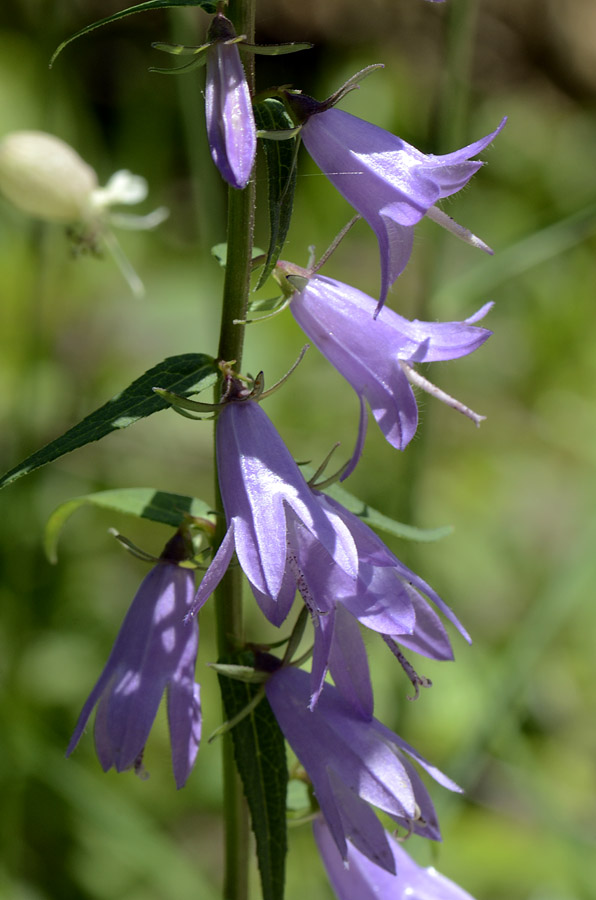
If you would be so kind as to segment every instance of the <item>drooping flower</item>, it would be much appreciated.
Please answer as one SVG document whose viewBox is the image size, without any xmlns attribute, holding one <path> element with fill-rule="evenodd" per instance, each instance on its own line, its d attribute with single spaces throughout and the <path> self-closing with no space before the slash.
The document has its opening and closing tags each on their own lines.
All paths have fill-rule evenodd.
<svg viewBox="0 0 596 900">
<path fill-rule="evenodd" d="M 405 268 L 412 251 L 414 226 L 426 215 L 468 242 L 488 252 L 492 252 L 483 242 L 435 206 L 438 201 L 459 191 L 482 165 L 480 161 L 470 160 L 488 146 L 504 125 L 504 119 L 494 132 L 452 153 L 441 155 L 424 154 L 411 145 L 381 128 L 343 111 L 331 107 L 332 99 L 320 103 L 302 95 L 287 93 L 288 100 L 298 118 L 303 119 L 301 137 L 308 152 L 319 167 L 344 197 L 370 225 L 378 238 L 381 264 L 381 288 L 377 312 L 383 307 L 389 288 Z M 340 90 L 336 96 L 340 99 L 344 92 Z"/>
<path fill-rule="evenodd" d="M 232 23 L 219 12 L 212 21 L 207 40 L 212 42 L 206 52 L 206 86 L 205 91 L 207 132 L 212 157 L 223 178 L 233 187 L 239 189 L 246 187 L 252 171 L 256 150 L 256 129 L 250 95 L 237 44 L 237 39 Z"/>
<path fill-rule="evenodd" d="M 18 131 L 6 135 L 0 142 L 0 190 L 13 205 L 32 216 L 50 222 L 62 223 L 73 227 L 72 236 L 77 248 L 95 250 L 102 241 L 112 254 L 134 293 L 141 295 L 145 289 L 120 248 L 108 226 L 145 230 L 157 227 L 168 215 L 168 209 L 161 207 L 144 216 L 113 212 L 110 207 L 121 204 L 128 205 L 135 204 L 147 198 L 148 188 L 145 179 L 126 170 L 120 170 L 113 174 L 104 188 L 100 187 L 94 169 L 85 162 L 73 148 L 56 136 L 40 131 Z"/>
<path fill-rule="evenodd" d="M 104 772 L 114 767 L 119 773 L 132 767 L 140 768 L 144 749 L 164 691 L 167 695 L 167 707 L 174 776 L 178 788 L 183 787 L 195 762 L 201 735 L 200 688 L 194 677 L 199 635 L 197 621 L 184 621 L 194 595 L 194 572 L 163 557 L 142 582 L 128 611 L 104 669 L 84 705 L 67 750 L 69 756 L 78 743 L 93 709 L 97 705 L 94 732 L 96 751 Z M 164 551 L 171 556 L 179 551 L 178 535 Z"/>
<path fill-rule="evenodd" d="M 488 303 L 472 316 L 460 322 L 428 322 L 406 319 L 385 306 L 374 320 L 375 300 L 356 288 L 319 274 L 307 278 L 306 284 L 292 296 L 290 307 L 295 319 L 311 340 L 351 385 L 359 396 L 361 408 L 359 434 L 353 463 L 343 477 L 347 477 L 357 462 L 364 440 L 367 418 L 364 400 L 366 400 L 387 441 L 396 448 L 403 450 L 415 434 L 418 420 L 417 404 L 410 383 L 417 376 L 412 367 L 417 363 L 455 359 L 471 353 L 483 344 L 493 332 L 474 324 L 484 317 L 493 304 Z M 434 387 L 430 386 L 436 395 L 478 422 L 482 418 Z M 279 263 L 279 268 L 286 273 L 296 273 L 298 268 L 287 263 Z M 429 383 L 420 378 L 423 387 Z"/>
<path fill-rule="evenodd" d="M 312 782 L 316 798 L 342 859 L 348 859 L 348 840 L 370 860 L 390 872 L 395 872 L 395 862 L 383 828 L 369 804 L 385 812 L 397 823 L 427 838 L 440 841 L 440 832 L 434 808 L 427 791 L 410 760 L 415 760 L 437 781 L 450 790 L 460 790 L 453 782 L 419 755 L 412 747 L 374 718 L 369 720 L 360 717 L 333 686 L 325 683 L 317 706 L 312 711 L 307 708 L 310 681 L 308 673 L 292 667 L 282 667 L 266 681 L 266 694 L 281 729 Z"/>
<path fill-rule="evenodd" d="M 191 612 L 196 613 L 215 589 L 235 553 L 263 612 L 272 623 L 279 625 L 286 619 L 298 589 L 313 620 L 315 635 L 310 706 L 316 705 L 330 662 L 336 683 L 343 674 L 341 658 L 356 657 L 357 623 L 433 659 L 453 659 L 453 653 L 447 633 L 428 601 L 436 605 L 469 641 L 469 636 L 450 609 L 427 583 L 399 561 L 365 523 L 329 497 L 309 487 L 268 417 L 254 400 L 230 400 L 219 414 L 216 435 L 219 480 L 228 530 L 200 585 Z M 372 715 L 371 699 L 348 684 L 344 693 L 362 713 Z M 352 685 L 368 677 L 365 660 L 359 664 Z M 347 612 L 348 618 L 338 619 L 338 607 Z"/>
<path fill-rule="evenodd" d="M 350 842 L 347 846 L 347 856 L 345 861 L 340 854 L 330 831 L 322 816 L 318 816 L 313 823 L 313 833 L 331 884 L 338 900 L 473 900 L 470 894 L 432 867 L 424 868 L 417 864 L 389 832 L 385 831 L 385 838 L 394 859 L 395 875 L 377 865 Z"/>
<path fill-rule="evenodd" d="M 322 493 L 313 491 L 319 505 L 336 529 L 345 528 L 351 536 L 358 555 L 358 570 L 356 579 L 347 577 L 343 570 L 333 564 L 325 550 L 303 529 L 296 534 L 295 570 L 297 587 L 311 614 L 315 628 L 312 670 L 310 708 L 317 704 L 329 663 L 335 683 L 356 709 L 368 709 L 359 698 L 348 694 L 341 686 L 332 664 L 338 653 L 348 657 L 343 646 L 355 644 L 358 635 L 353 633 L 356 620 L 363 626 L 381 634 L 395 653 L 394 644 L 398 643 L 427 657 L 438 660 L 450 660 L 454 658 L 450 640 L 438 615 L 430 606 L 429 600 L 448 618 L 469 642 L 469 635 L 452 611 L 427 583 L 398 559 L 363 521 L 332 498 Z M 365 683 L 366 669 L 365 657 L 351 683 Z M 349 619 L 337 617 L 342 610 L 349 612 Z"/>
<path fill-rule="evenodd" d="M 358 559 L 353 540 L 345 527 L 332 522 L 320 507 L 285 445 L 266 414 L 253 399 L 228 401 L 217 417 L 216 439 L 219 483 L 228 527 L 226 535 L 199 587 L 193 609 L 194 613 L 206 601 L 223 576 L 235 550 L 242 568 L 264 613 L 271 622 L 278 625 L 287 617 L 296 591 L 295 561 L 298 550 L 297 536 L 304 530 L 325 550 L 332 562 L 351 578 L 357 578 Z"/>
</svg>

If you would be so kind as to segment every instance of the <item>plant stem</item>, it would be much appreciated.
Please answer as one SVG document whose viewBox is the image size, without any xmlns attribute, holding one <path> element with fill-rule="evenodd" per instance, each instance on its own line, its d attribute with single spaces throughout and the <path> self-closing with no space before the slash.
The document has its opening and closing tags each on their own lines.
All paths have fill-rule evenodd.
<svg viewBox="0 0 596 900">
<path fill-rule="evenodd" d="M 249 294 L 253 238 L 255 198 L 254 180 L 243 190 L 228 189 L 227 261 L 224 285 L 218 358 L 228 362 L 235 361 L 236 371 L 241 370 L 245 325 L 233 323 L 246 318 Z M 225 833 L 224 900 L 248 900 L 248 842 L 249 836 L 248 813 L 242 785 L 235 765 L 231 736 L 227 733 L 223 739 L 224 820 Z M 243 644 L 242 597 L 243 580 L 240 568 L 232 564 L 215 593 L 218 647 L 219 658 L 226 657 Z M 255 0 L 231 0 L 226 12 L 238 34 L 246 35 L 248 42 L 254 42 Z M 215 487 L 217 518 L 216 547 L 222 541 L 226 526 L 216 470 Z M 243 60 L 250 92 L 254 94 L 254 65 L 251 55 L 246 55 Z"/>
</svg>

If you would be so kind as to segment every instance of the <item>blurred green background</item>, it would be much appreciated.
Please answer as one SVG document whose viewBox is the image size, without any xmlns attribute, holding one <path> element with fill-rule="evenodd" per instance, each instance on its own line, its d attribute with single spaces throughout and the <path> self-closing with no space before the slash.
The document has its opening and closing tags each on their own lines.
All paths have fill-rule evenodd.
<svg viewBox="0 0 596 900">
<path fill-rule="evenodd" d="M 480 900 L 592 900 L 596 895 L 596 715 L 594 649 L 596 630 L 596 447 L 594 321 L 596 273 L 596 7 L 592 0 L 450 0 L 441 6 L 414 0 L 260 1 L 258 40 L 312 40 L 316 49 L 296 56 L 258 61 L 258 87 L 289 82 L 322 99 L 362 66 L 385 62 L 342 107 L 392 131 L 429 153 L 452 150 L 491 131 L 506 113 L 510 118 L 471 185 L 443 207 L 496 248 L 490 259 L 425 221 L 417 228 L 413 260 L 391 292 L 390 305 L 409 316 L 463 319 L 489 299 L 496 301 L 487 323 L 495 335 L 478 353 L 425 374 L 488 418 L 481 429 L 426 396 L 420 397 L 421 427 L 404 454 L 393 451 L 371 424 L 362 462 L 346 486 L 388 515 L 425 527 L 453 524 L 454 534 L 437 544 L 387 543 L 453 606 L 475 639 L 471 649 L 454 634 L 457 664 L 415 663 L 435 684 L 414 704 L 408 702 L 409 685 L 384 647 L 368 636 L 378 715 L 466 788 L 463 800 L 431 787 L 443 825 L 444 843 L 435 850 L 415 839 L 408 846 L 421 862 L 432 863 Z M 57 505 L 73 496 L 118 486 L 150 486 L 212 500 L 211 428 L 166 412 L 90 446 L 6 489 L 0 498 L 0 679 L 0 897 L 21 900 L 208 900 L 217 897 L 221 865 L 220 746 L 204 742 L 186 789 L 175 792 L 164 718 L 153 730 L 144 759 L 150 780 L 100 771 L 90 729 L 71 760 L 63 758 L 70 732 L 147 567 L 124 552 L 106 532 L 111 525 L 156 554 L 170 535 L 166 528 L 92 510 L 80 511 L 64 530 L 57 567 L 47 563 L 40 548 L 45 520 Z M 0 134 L 31 127 L 64 137 L 98 172 L 101 184 L 120 167 L 144 175 L 152 186 L 144 210 L 167 204 L 171 218 L 153 234 L 120 233 L 120 242 L 147 286 L 147 298 L 135 301 L 111 259 L 71 258 L 63 229 L 34 222 L 0 200 L 0 461 L 2 472 L 46 443 L 165 356 L 192 351 L 216 352 L 222 274 L 208 249 L 224 239 L 225 192 L 205 146 L 201 72 L 179 79 L 147 73 L 169 60 L 149 47 L 152 40 L 202 43 L 208 17 L 189 9 L 133 17 L 72 44 L 49 72 L 46 61 L 64 36 L 125 5 L 114 0 L 13 0 L 0 11 Z M 312 349 L 294 376 L 265 406 L 296 458 L 319 461 L 337 439 L 347 454 L 355 436 L 357 403 L 350 389 Z M 301 155 L 295 216 L 284 257 L 304 266 L 311 243 L 321 253 L 352 212 L 308 158 Z M 270 385 L 289 368 L 304 340 L 289 314 L 248 329 L 245 371 L 264 370 Z M 324 270 L 375 295 L 378 289 L 378 254 L 373 233 L 360 222 Z M 291 831 L 287 900 L 332 897 L 307 827 Z M 199 668 L 207 736 L 220 722 L 216 676 L 205 665 L 216 657 L 210 606 L 202 613 Z M 258 244 L 267 241 L 264 172 L 259 161 Z M 260 640 L 263 624 L 248 598 L 248 636 Z"/>
</svg>

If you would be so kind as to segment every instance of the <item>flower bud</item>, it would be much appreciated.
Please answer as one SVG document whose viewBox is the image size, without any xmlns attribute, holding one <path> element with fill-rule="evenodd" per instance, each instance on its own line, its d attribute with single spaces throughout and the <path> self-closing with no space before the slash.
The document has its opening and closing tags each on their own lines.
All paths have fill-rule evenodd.
<svg viewBox="0 0 596 900">
<path fill-rule="evenodd" d="M 20 131 L 8 134 L 0 142 L 0 191 L 18 208 L 31 215 L 48 221 L 69 223 L 84 220 L 89 214 L 89 203 L 92 192 L 99 186 L 96 172 L 67 144 L 58 137 L 39 131 Z"/>
</svg>

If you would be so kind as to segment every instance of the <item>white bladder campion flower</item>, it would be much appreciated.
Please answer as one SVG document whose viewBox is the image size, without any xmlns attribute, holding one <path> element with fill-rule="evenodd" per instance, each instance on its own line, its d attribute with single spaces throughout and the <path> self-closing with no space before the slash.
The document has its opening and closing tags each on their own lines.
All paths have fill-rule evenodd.
<svg viewBox="0 0 596 900">
<path fill-rule="evenodd" d="M 134 294 L 141 295 L 145 292 L 142 283 L 125 256 L 111 230 L 110 225 L 132 229 L 153 229 L 168 217 L 168 209 L 161 207 L 144 216 L 112 212 L 112 206 L 137 204 L 146 198 L 149 189 L 145 179 L 126 170 L 119 170 L 100 188 L 96 172 L 65 142 L 56 136 L 40 131 L 18 131 L 7 134 L 0 142 L 0 192 L 17 208 L 30 215 L 48 222 L 62 223 L 72 228 L 71 235 L 79 248 L 97 251 L 103 244 L 110 250 Z"/>
</svg>

